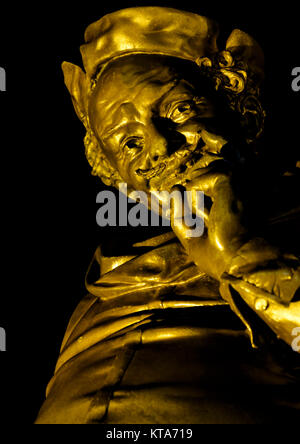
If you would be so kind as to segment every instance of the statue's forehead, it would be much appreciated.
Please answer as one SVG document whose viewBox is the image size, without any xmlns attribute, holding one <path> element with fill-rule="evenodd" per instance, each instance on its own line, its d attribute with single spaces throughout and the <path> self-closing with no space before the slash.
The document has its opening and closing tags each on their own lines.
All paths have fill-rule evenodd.
<svg viewBox="0 0 300 444">
<path fill-rule="evenodd" d="M 146 124 L 147 120 L 151 117 L 151 112 L 154 111 L 156 105 L 158 105 L 163 102 L 164 99 L 175 87 L 179 83 L 175 81 L 171 81 L 163 85 L 159 85 L 149 82 L 145 82 L 136 88 L 130 88 L 117 92 L 112 96 L 101 97 L 94 108 L 94 113 L 97 113 L 97 119 L 102 132 L 106 134 L 110 133 L 113 128 L 123 123 L 136 121 Z"/>
<path fill-rule="evenodd" d="M 102 80 L 101 78 L 91 100 L 91 109 L 93 113 L 97 113 L 101 120 L 108 121 L 119 116 L 121 118 L 125 114 L 132 113 L 134 108 L 137 114 L 137 112 L 150 107 L 159 100 L 173 88 L 177 85 L 179 81 L 178 76 L 172 74 L 161 77 L 158 72 L 149 72 L 145 71 L 138 72 L 134 71 L 134 81 L 129 81 L 130 74 L 127 75 L 117 70 L 109 72 Z"/>
<path fill-rule="evenodd" d="M 94 99 L 95 104 L 101 109 L 106 108 L 108 112 L 113 112 L 116 107 L 122 104 L 134 103 L 140 106 L 148 106 L 163 98 L 167 93 L 180 83 L 177 79 L 171 79 L 167 82 L 162 84 L 158 84 L 150 79 L 148 79 L 135 86 L 129 85 L 116 85 L 112 84 L 110 89 L 100 88 Z"/>
<path fill-rule="evenodd" d="M 122 103 L 139 101 L 142 94 L 144 101 L 155 100 L 166 93 L 170 87 L 184 80 L 185 76 L 182 71 L 177 69 L 173 66 L 171 66 L 162 59 L 157 60 L 150 57 L 135 57 L 121 61 L 108 67 L 99 78 L 92 99 L 97 106 L 101 108 L 105 107 L 108 111 L 113 109 L 116 103 Z"/>
<path fill-rule="evenodd" d="M 122 92 L 128 93 L 151 85 L 152 84 L 163 85 L 178 77 L 177 73 L 169 67 L 159 62 L 153 63 L 153 60 L 145 57 L 143 59 L 137 58 L 126 59 L 107 67 L 101 74 L 98 80 L 98 84 L 96 90 L 96 95 L 102 95 L 102 96 Z"/>
</svg>

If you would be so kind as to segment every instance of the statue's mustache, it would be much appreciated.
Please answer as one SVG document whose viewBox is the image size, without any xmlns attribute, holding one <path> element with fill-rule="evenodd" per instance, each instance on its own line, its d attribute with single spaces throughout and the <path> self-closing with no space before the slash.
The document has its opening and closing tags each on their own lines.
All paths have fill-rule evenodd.
<svg viewBox="0 0 300 444">
<path fill-rule="evenodd" d="M 190 145 L 186 144 L 154 167 L 147 169 L 139 169 L 136 171 L 139 176 L 141 176 L 147 180 L 156 179 L 171 171 L 176 174 L 181 174 L 192 168 L 202 160 L 203 165 L 201 166 L 204 168 L 213 161 L 221 158 L 221 156 L 216 154 L 211 153 L 203 138 L 201 138 L 196 145 Z"/>
</svg>

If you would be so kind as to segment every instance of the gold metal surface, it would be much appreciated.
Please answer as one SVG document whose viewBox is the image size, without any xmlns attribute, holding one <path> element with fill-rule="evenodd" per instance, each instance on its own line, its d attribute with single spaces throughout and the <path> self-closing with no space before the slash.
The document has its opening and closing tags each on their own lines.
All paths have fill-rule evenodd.
<svg viewBox="0 0 300 444">
<path fill-rule="evenodd" d="M 233 312 L 244 325 L 240 333 L 232 332 L 232 338 L 248 336 L 254 348 L 259 346 L 256 340 L 257 318 L 290 347 L 293 340 L 292 330 L 300 324 L 300 263 L 297 254 L 280 248 L 263 238 L 252 233 L 245 222 L 245 203 L 233 186 L 236 167 L 232 169 L 224 154 L 226 148 L 232 145 L 236 129 L 229 116 L 238 116 L 241 132 L 237 143 L 240 150 L 253 148 L 263 129 L 265 113 L 259 101 L 260 86 L 263 76 L 263 53 L 256 41 L 240 30 L 234 30 L 228 39 L 226 47 L 219 51 L 216 45 L 218 27 L 214 22 L 198 15 L 166 8 L 153 7 L 122 10 L 108 15 L 88 27 L 81 50 L 86 73 L 77 66 L 64 62 L 63 67 L 65 81 L 78 116 L 86 128 L 85 146 L 87 158 L 92 168 L 92 174 L 99 176 L 105 184 L 115 186 L 126 181 L 129 190 L 153 191 L 181 189 L 203 191 L 210 204 L 207 208 L 204 236 L 195 239 L 188 236 L 188 228 L 183 224 L 175 225 L 172 215 L 172 234 L 141 242 L 135 242 L 135 255 L 104 257 L 99 249 L 93 261 L 100 269 L 98 281 L 87 279 L 86 285 L 89 293 L 72 317 L 63 344 L 55 375 L 48 388 L 48 398 L 36 422 L 101 422 L 109 410 L 109 397 L 104 396 L 118 383 L 128 364 L 132 348 L 162 342 L 204 340 L 213 330 L 193 325 L 164 325 L 164 313 L 210 308 L 216 310 L 220 307 Z M 97 386 L 97 363 L 101 356 L 109 362 L 108 367 L 98 366 L 101 382 Z M 97 412 L 90 410 L 96 401 L 88 398 L 93 391 L 100 393 Z M 230 336 L 227 330 L 220 328 L 217 335 Z M 220 105 L 227 102 L 228 114 L 227 118 Z M 153 316 L 160 316 L 157 327 L 153 326 Z M 79 378 L 75 389 L 71 384 L 71 378 Z M 226 119 L 226 131 L 217 123 Z M 63 397 L 60 393 L 64 390 L 74 394 Z M 142 247 L 149 250 L 139 254 Z M 93 355 L 98 346 L 100 351 Z"/>
</svg>

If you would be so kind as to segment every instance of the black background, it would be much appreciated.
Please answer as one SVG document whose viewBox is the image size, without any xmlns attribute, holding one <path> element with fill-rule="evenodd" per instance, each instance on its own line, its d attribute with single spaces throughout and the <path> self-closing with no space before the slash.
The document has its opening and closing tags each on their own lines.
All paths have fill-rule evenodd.
<svg viewBox="0 0 300 444">
<path fill-rule="evenodd" d="M 266 130 L 266 151 L 270 157 L 270 167 L 283 166 L 293 161 L 299 147 L 299 115 L 300 93 L 292 92 L 292 68 L 300 66 L 299 35 L 300 7 L 294 2 L 286 1 L 278 4 L 260 1 L 244 2 L 138 1 L 111 1 L 106 4 L 99 2 L 48 2 L 1 5 L 0 32 L 0 65 L 7 71 L 7 92 L 0 93 L 1 125 L 1 148 L 2 246 L 0 324 L 7 332 L 7 353 L 0 353 L 1 379 L 1 406 L 9 419 L 19 423 L 32 424 L 44 399 L 45 387 L 52 374 L 66 325 L 75 307 L 85 293 L 84 276 L 94 251 L 104 236 L 126 237 L 127 230 L 101 229 L 96 225 L 96 195 L 102 188 L 100 181 L 90 175 L 90 167 L 85 159 L 83 144 L 84 130 L 73 111 L 71 102 L 64 84 L 60 65 L 64 60 L 81 65 L 79 47 L 83 42 L 84 29 L 105 14 L 124 7 L 147 5 L 171 6 L 209 16 L 219 22 L 221 30 L 219 47 L 223 49 L 226 38 L 235 27 L 253 35 L 265 51 L 267 80 L 264 95 L 268 118 Z"/>
</svg>

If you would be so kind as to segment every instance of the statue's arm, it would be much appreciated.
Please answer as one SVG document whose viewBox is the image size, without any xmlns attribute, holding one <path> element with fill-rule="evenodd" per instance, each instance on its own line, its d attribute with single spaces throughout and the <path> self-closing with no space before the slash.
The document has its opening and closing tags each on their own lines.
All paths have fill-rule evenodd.
<svg viewBox="0 0 300 444">
<path fill-rule="evenodd" d="M 241 279 L 236 279 L 229 277 L 221 285 L 223 297 L 228 298 L 230 303 L 233 298 L 232 292 L 239 296 L 273 331 L 279 339 L 282 339 L 296 351 L 300 352 L 300 339 L 296 339 L 300 337 L 300 300 L 291 301 L 289 304 L 284 304 L 271 294 Z M 237 303 L 237 296 L 235 296 L 235 303 Z M 236 306 L 232 308 L 236 310 Z"/>
<path fill-rule="evenodd" d="M 253 239 L 240 249 L 230 265 L 228 272 L 224 273 L 220 281 L 222 295 L 231 305 L 233 309 L 239 313 L 239 298 L 267 324 L 277 336 L 291 346 L 295 343 L 295 335 L 300 335 L 300 261 L 295 256 L 281 253 L 262 239 Z M 295 351 L 300 351 L 300 347 L 294 347 Z"/>
<path fill-rule="evenodd" d="M 232 189 L 230 176 L 222 174 L 210 174 L 202 176 L 188 185 L 189 189 L 203 191 L 213 202 L 207 219 L 205 236 L 197 239 L 188 237 L 188 232 L 184 224 L 172 224 L 173 230 L 185 248 L 186 252 L 200 269 L 219 281 L 222 297 L 228 301 L 233 309 L 251 330 L 239 307 L 238 299 L 242 300 L 254 312 L 282 339 L 291 345 L 295 328 L 300 327 L 300 304 L 299 300 L 300 284 L 300 261 L 296 256 L 287 253 L 263 239 L 254 237 L 243 224 L 243 205 L 236 197 Z"/>
</svg>

